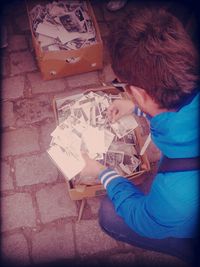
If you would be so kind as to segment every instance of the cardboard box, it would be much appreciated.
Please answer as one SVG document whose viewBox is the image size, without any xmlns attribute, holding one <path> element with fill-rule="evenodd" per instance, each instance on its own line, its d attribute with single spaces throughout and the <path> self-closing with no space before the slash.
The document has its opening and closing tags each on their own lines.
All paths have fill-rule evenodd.
<svg viewBox="0 0 200 267">
<path fill-rule="evenodd" d="M 74 200 L 82 200 L 86 198 L 93 197 L 101 195 L 104 195 L 106 192 L 104 188 L 101 184 L 93 185 L 78 185 L 74 188 L 71 181 L 67 181 L 69 194 L 71 199 Z M 146 153 L 144 153 L 141 157 L 141 161 L 140 170 L 136 172 L 135 172 L 131 175 L 127 176 L 128 179 L 132 181 L 135 185 L 141 184 L 143 182 L 144 178 L 144 174 L 150 170 L 150 166 Z M 108 86 L 104 87 L 100 87 L 88 90 L 87 89 L 84 93 L 99 91 L 104 91 L 105 93 L 118 94 L 119 92 L 116 88 Z M 53 106 L 55 117 L 58 124 L 58 117 L 56 105 L 56 101 L 65 97 L 69 97 L 71 95 L 69 94 L 64 93 L 57 97 L 55 96 L 53 100 Z M 136 136 L 137 142 L 139 149 L 140 150 L 143 145 L 143 143 L 141 137 L 141 132 L 140 127 L 137 127 L 134 131 Z M 122 95 L 126 98 L 126 94 Z"/>
<path fill-rule="evenodd" d="M 31 9 L 36 5 L 43 2 L 41 1 L 27 1 L 27 9 L 32 36 L 33 43 L 35 50 L 37 61 L 44 80 L 48 80 L 81 73 L 88 72 L 100 69 L 102 69 L 103 63 L 103 45 L 99 29 L 91 4 L 87 1 L 88 10 L 93 22 L 96 31 L 96 35 L 97 43 L 88 46 L 80 49 L 74 50 L 47 51 L 42 50 L 38 41 L 35 37 L 33 33 L 30 16 L 29 15 Z"/>
</svg>

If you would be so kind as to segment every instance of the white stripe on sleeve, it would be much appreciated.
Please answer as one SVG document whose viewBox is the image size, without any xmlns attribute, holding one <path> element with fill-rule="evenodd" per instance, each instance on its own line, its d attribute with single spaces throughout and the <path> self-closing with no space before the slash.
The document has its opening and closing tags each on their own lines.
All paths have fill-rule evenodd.
<svg viewBox="0 0 200 267">
<path fill-rule="evenodd" d="M 118 175 L 114 175 L 110 177 L 106 180 L 104 184 L 104 185 L 105 190 L 107 186 L 110 181 L 116 178 L 117 178 L 121 177 L 117 174 Z"/>
<path fill-rule="evenodd" d="M 109 170 L 111 171 L 106 172 L 101 178 L 100 180 L 103 185 L 104 180 L 108 177 L 106 176 L 109 176 L 111 174 L 115 174 L 117 173 L 113 170 Z"/>
</svg>

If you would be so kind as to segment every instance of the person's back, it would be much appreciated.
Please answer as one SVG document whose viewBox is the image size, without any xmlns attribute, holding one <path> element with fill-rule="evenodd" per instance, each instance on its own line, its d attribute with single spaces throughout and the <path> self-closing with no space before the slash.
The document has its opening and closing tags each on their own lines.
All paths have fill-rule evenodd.
<svg viewBox="0 0 200 267">
<path fill-rule="evenodd" d="M 158 105 L 161 110 L 158 114 L 150 118 L 151 134 L 152 139 L 164 155 L 170 158 L 190 158 L 199 156 L 199 129 L 198 124 L 199 120 L 198 73 L 198 60 L 197 53 L 189 37 L 178 20 L 170 14 L 163 10 L 150 9 L 146 9 L 130 15 L 123 24 L 116 25 L 115 31 L 112 31 L 110 46 L 112 60 L 112 64 L 114 71 L 120 79 L 135 87 L 144 89 Z M 173 236 L 174 237 L 189 237 L 193 236 L 194 229 L 197 224 L 197 216 L 199 200 L 198 189 L 198 183 L 199 171 L 193 171 L 157 174 L 150 193 L 141 200 L 143 208 L 140 205 L 132 203 L 131 207 L 134 211 L 134 216 L 127 216 L 129 208 L 124 199 L 120 202 L 118 198 L 117 202 L 120 207 L 118 212 L 134 230 L 144 236 L 160 238 Z M 148 113 L 148 109 L 145 105 L 141 107 L 143 111 Z M 132 95 L 137 94 L 135 90 L 130 92 Z M 143 218 L 143 223 L 141 224 L 141 218 Z"/>
<path fill-rule="evenodd" d="M 147 218 L 146 225 L 144 220 L 142 224 L 137 224 L 135 217 L 131 226 L 131 227 L 142 235 L 155 238 L 176 237 L 193 237 L 197 226 L 199 205 L 199 170 L 194 170 L 192 171 L 169 172 L 163 173 L 158 173 L 155 178 L 150 192 L 143 201 L 146 211 L 153 216 L 153 220 Z M 170 158 L 190 158 L 197 157 L 199 154 L 198 140 L 199 132 L 198 122 L 199 124 L 199 111 L 200 109 L 199 94 L 195 92 L 196 93 L 189 103 L 176 112 L 165 112 L 157 115 L 150 119 L 151 132 L 151 136 L 154 142 L 164 155 Z M 137 206 L 138 212 L 139 214 L 141 211 L 141 207 Z M 184 166 L 181 167 L 184 171 Z"/>
<path fill-rule="evenodd" d="M 187 249 L 188 243 L 193 242 L 192 238 L 197 234 L 199 202 L 198 182 L 199 178 L 199 166 L 196 158 L 200 156 L 199 145 L 199 62 L 198 54 L 190 38 L 177 18 L 162 9 L 153 8 L 138 10 L 126 17 L 122 24 L 114 24 L 110 38 L 110 51 L 113 69 L 120 81 L 127 85 L 126 90 L 131 101 L 119 105 L 119 102 L 113 103 L 108 111 L 111 117 L 126 113 L 122 109 L 130 111 L 132 107 L 140 108 L 142 112 L 146 113 L 150 122 L 151 138 L 166 158 L 172 159 L 191 159 L 196 164 L 188 170 L 185 165 L 181 170 L 168 170 L 157 174 L 152 185 L 150 192 L 146 195 L 137 188 L 129 181 L 113 170 L 104 168 L 96 164 L 96 172 L 105 188 L 112 203 L 107 199 L 102 204 L 100 212 L 100 224 L 105 231 L 115 238 L 134 245 L 169 253 L 185 259 L 190 257 L 191 250 Z"/>
</svg>

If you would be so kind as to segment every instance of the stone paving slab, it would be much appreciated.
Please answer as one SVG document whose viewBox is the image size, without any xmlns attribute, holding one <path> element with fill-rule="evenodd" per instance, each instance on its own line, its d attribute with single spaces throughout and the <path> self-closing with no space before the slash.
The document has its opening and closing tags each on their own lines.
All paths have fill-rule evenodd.
<svg viewBox="0 0 200 267">
<path fill-rule="evenodd" d="M 187 264 L 180 260 L 175 257 L 161 253 L 156 252 L 152 251 L 145 251 L 142 253 L 137 255 L 136 260 L 137 265 L 146 267 L 151 266 L 157 267 L 161 266 L 166 267 L 191 267 L 187 265 Z"/>
<path fill-rule="evenodd" d="M 49 100 L 45 95 L 41 95 L 34 98 L 34 97 L 28 99 L 18 100 L 14 103 L 14 107 L 18 126 L 23 126 L 21 125 L 37 123 L 47 120 L 49 118 L 54 118 L 54 115 L 52 106 Z"/>
<path fill-rule="evenodd" d="M 101 229 L 99 225 L 97 220 L 83 220 L 75 224 L 75 232 L 77 248 L 78 253 L 83 256 L 91 255 L 102 251 L 106 251 L 110 249 L 118 248 L 118 245 L 116 241 L 104 233 Z"/>
<path fill-rule="evenodd" d="M 35 221 L 36 217 L 34 208 L 33 207 L 32 198 L 30 194 L 28 193 L 15 193 L 15 194 L 1 198 L 1 205 L 2 209 L 1 213 L 2 219 L 2 231 L 7 231 L 12 230 L 16 228 L 23 227 L 32 227 L 36 226 L 36 222 Z"/>
<path fill-rule="evenodd" d="M 4 119 L 2 122 L 1 127 L 10 127 L 14 126 L 15 122 L 16 118 L 15 120 L 15 115 L 13 111 L 13 103 L 9 101 L 6 101 L 2 107 L 2 116 Z"/>
<path fill-rule="evenodd" d="M 15 263 L 15 266 L 24 266 L 29 264 L 30 262 L 29 253 L 28 249 L 27 242 L 23 234 L 16 233 L 18 234 L 13 234 L 9 236 L 2 236 L 1 249 L 2 261 L 3 259 L 6 263 L 7 261 L 7 266 L 9 266 L 9 263 L 14 265 Z"/>
<path fill-rule="evenodd" d="M 17 159 L 14 161 L 16 170 L 15 169 L 16 181 L 17 186 L 34 185 L 34 184 L 55 182 L 57 180 L 58 174 L 57 168 L 55 166 L 52 162 L 47 153 L 41 153 L 43 154 L 34 155 L 29 157 L 25 157 Z M 29 170 L 28 172 L 26 171 Z"/>
<path fill-rule="evenodd" d="M 41 132 L 40 139 L 42 148 L 46 150 L 47 149 L 49 148 L 49 145 L 52 138 L 50 135 L 56 127 L 56 123 L 54 119 L 54 122 L 47 123 L 43 125 L 41 125 Z"/>
<path fill-rule="evenodd" d="M 132 265 L 133 267 L 136 262 L 136 257 L 134 253 L 130 252 L 128 253 L 119 253 L 111 256 L 109 260 L 110 264 L 111 265 L 120 266 L 118 265 L 123 266 L 130 266 Z"/>
<path fill-rule="evenodd" d="M 28 48 L 28 45 L 26 39 L 24 35 L 13 35 L 8 38 L 8 50 L 12 52 L 26 49 Z"/>
<path fill-rule="evenodd" d="M 9 62 L 10 60 L 9 55 L 8 57 L 5 53 L 3 56 L 2 54 L 1 62 L 2 66 L 1 73 L 2 71 L 2 76 L 8 76 L 10 73 L 10 69 Z"/>
<path fill-rule="evenodd" d="M 89 198 L 87 199 L 87 203 L 90 207 L 92 213 L 97 215 L 98 213 L 101 201 L 104 196 L 98 196 L 100 197 Z"/>
<path fill-rule="evenodd" d="M 25 14 L 21 14 L 21 15 L 16 17 L 15 20 L 16 25 L 17 29 L 19 32 L 23 32 L 30 31 L 30 27 L 28 19 L 27 13 L 23 13 Z"/>
<path fill-rule="evenodd" d="M 13 181 L 12 179 L 10 167 L 8 163 L 4 162 L 2 162 L 1 165 L 1 191 L 10 190 L 11 190 L 15 187 L 13 185 Z"/>
<path fill-rule="evenodd" d="M 66 259 L 73 258 L 75 254 L 75 243 L 73 233 L 72 224 L 70 223 L 66 223 L 68 224 L 61 224 L 54 226 L 49 227 L 39 232 L 34 234 L 32 241 L 32 258 L 35 264 L 36 263 L 49 262 L 54 261 L 60 259 Z"/>
<path fill-rule="evenodd" d="M 1 98 L 7 100 L 12 100 L 23 97 L 23 93 L 25 82 L 25 80 L 24 76 L 19 76 L 21 75 L 9 78 L 6 78 L 2 80 L 2 86 L 3 90 L 2 91 Z"/>
<path fill-rule="evenodd" d="M 24 52 L 15 52 L 10 54 L 11 68 L 11 75 L 14 75 L 27 72 L 32 71 L 37 69 L 37 67 L 33 58 L 33 56 L 30 52 L 26 51 Z"/>
<path fill-rule="evenodd" d="M 50 187 L 50 186 L 44 188 L 36 192 L 37 203 L 38 203 L 41 219 L 43 223 L 47 223 L 60 218 L 64 218 L 73 216 L 77 216 L 77 212 L 75 202 L 70 199 L 69 196 L 67 189 L 67 184 L 65 183 L 61 183 Z"/>
<path fill-rule="evenodd" d="M 96 71 L 92 71 L 94 72 L 90 72 L 82 74 L 74 75 L 67 78 L 68 84 L 68 86 L 72 88 L 88 86 L 89 85 L 100 85 L 98 77 L 98 72 Z"/>
<path fill-rule="evenodd" d="M 19 129 L 11 131 L 4 132 L 2 135 L 2 141 L 3 145 L 2 150 L 2 157 L 5 157 L 11 155 L 19 155 L 25 153 L 33 152 L 35 151 L 39 151 L 40 148 L 38 142 L 38 134 L 37 129 L 33 128 L 25 128 L 23 129 Z"/>
<path fill-rule="evenodd" d="M 32 87 L 32 92 L 33 94 L 42 93 L 46 93 L 55 92 L 64 91 L 65 87 L 66 87 L 66 83 L 65 79 L 58 79 L 46 81 L 42 79 L 42 76 L 40 72 L 35 72 L 37 73 L 31 73 L 27 75 Z"/>
</svg>

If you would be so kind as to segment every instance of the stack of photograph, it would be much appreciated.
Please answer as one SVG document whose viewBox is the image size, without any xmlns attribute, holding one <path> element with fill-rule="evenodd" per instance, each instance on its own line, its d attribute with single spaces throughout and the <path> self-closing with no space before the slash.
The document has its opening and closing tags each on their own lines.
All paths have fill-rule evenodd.
<svg viewBox="0 0 200 267">
<path fill-rule="evenodd" d="M 93 24 L 92 20 L 89 14 L 87 5 L 86 1 L 67 1 L 62 0 L 58 1 L 53 1 L 46 4 L 42 2 L 34 6 L 30 11 L 30 16 L 32 27 L 33 33 L 35 37 L 38 41 L 43 51 L 49 51 L 70 50 L 79 49 L 96 43 L 96 37 L 95 28 Z"/>
<path fill-rule="evenodd" d="M 57 100 L 56 105 L 58 121 L 58 125 L 54 131 L 51 134 L 52 139 L 50 143 L 50 146 L 47 152 L 68 181 L 70 180 L 74 185 L 81 184 L 92 185 L 100 183 L 96 177 L 85 177 L 81 175 L 81 172 L 85 166 L 85 162 L 82 156 L 82 153 L 87 153 L 89 157 L 98 161 L 105 166 L 115 169 L 118 173 L 124 176 L 128 176 L 140 170 L 141 161 L 139 155 L 139 150 L 134 130 L 138 125 L 138 124 L 133 114 L 123 117 L 114 123 L 110 122 L 107 117 L 107 109 L 114 100 L 123 98 L 120 94 L 114 95 L 99 91 L 95 92 L 91 92 L 83 94 L 77 94 L 69 97 L 65 97 Z"/>
</svg>

